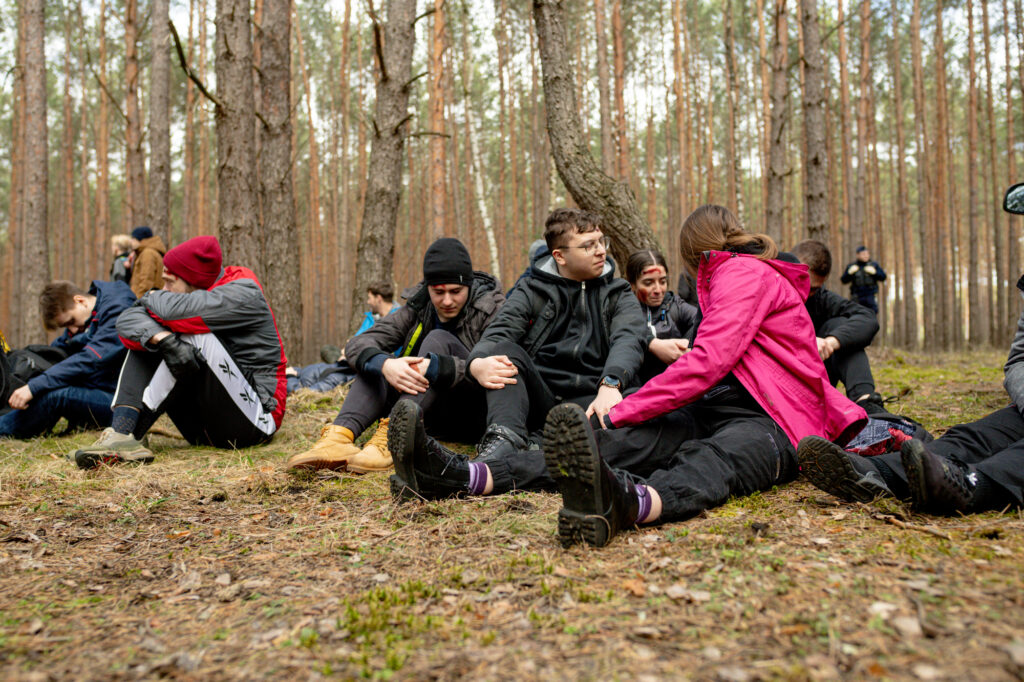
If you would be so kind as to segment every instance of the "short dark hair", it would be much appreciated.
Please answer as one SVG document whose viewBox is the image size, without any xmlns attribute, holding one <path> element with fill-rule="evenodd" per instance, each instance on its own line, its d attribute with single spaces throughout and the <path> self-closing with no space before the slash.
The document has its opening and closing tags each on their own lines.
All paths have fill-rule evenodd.
<svg viewBox="0 0 1024 682">
<path fill-rule="evenodd" d="M 648 249 L 632 252 L 628 258 L 626 266 L 626 279 L 631 285 L 635 285 L 640 278 L 644 269 L 653 266 L 661 266 L 665 271 L 667 278 L 668 272 L 668 267 L 665 258 L 659 251 Z"/>
<path fill-rule="evenodd" d="M 600 230 L 602 221 L 601 216 L 592 212 L 571 208 L 559 208 L 550 213 L 545 223 L 544 238 L 550 252 L 565 245 L 566 237 L 572 233 L 585 233 Z"/>
<path fill-rule="evenodd" d="M 824 243 L 817 240 L 804 240 L 796 245 L 792 251 L 799 261 L 807 266 L 811 272 L 823 278 L 827 278 L 832 268 L 832 257 L 830 251 Z"/>
<path fill-rule="evenodd" d="M 39 310 L 45 328 L 50 331 L 58 329 L 56 319 L 60 314 L 69 310 L 74 306 L 74 295 L 85 295 L 86 292 L 72 282 L 64 280 L 58 280 L 45 285 L 39 296 Z"/>
<path fill-rule="evenodd" d="M 371 283 L 367 288 L 369 294 L 381 296 L 385 302 L 393 302 L 394 294 L 394 289 L 390 281 L 380 280 Z"/>
</svg>

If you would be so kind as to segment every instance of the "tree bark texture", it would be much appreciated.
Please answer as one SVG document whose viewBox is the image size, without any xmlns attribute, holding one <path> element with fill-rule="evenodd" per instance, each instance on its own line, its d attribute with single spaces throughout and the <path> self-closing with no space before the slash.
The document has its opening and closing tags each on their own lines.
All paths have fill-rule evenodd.
<svg viewBox="0 0 1024 682">
<path fill-rule="evenodd" d="M 825 102 L 823 86 L 824 77 L 823 58 L 820 41 L 817 0 L 801 0 L 801 19 L 804 36 L 804 48 L 806 71 L 803 97 L 804 115 L 804 132 L 806 153 L 805 164 L 806 183 L 805 190 L 807 213 L 805 224 L 810 238 L 830 243 L 827 194 L 828 162 L 825 146 Z"/>
<path fill-rule="evenodd" d="M 128 231 L 141 224 L 147 218 L 145 176 L 145 157 L 143 149 L 142 118 L 139 105 L 138 88 L 139 83 L 138 40 L 138 0 L 127 0 L 125 13 L 125 54 L 124 58 L 125 102 L 124 106 L 127 180 L 127 203 L 124 215 L 124 231 Z"/>
<path fill-rule="evenodd" d="M 21 308 L 21 336 L 18 340 L 19 344 L 44 342 L 45 338 L 36 306 L 26 304 L 37 296 L 50 279 L 48 255 L 47 215 L 48 166 L 46 69 L 44 44 L 45 36 L 44 0 L 24 0 L 22 7 L 25 23 L 25 59 L 23 63 L 25 103 L 24 134 L 24 175 L 19 288 L 24 292 Z"/>
<path fill-rule="evenodd" d="M 251 19 L 248 0 L 216 0 L 216 63 L 217 95 L 220 103 L 215 110 L 217 144 L 218 226 L 225 262 L 252 268 L 258 275 L 263 274 L 256 215 L 255 140 L 253 117 L 254 103 L 252 69 Z"/>
<path fill-rule="evenodd" d="M 430 184 L 429 231 L 432 239 L 436 239 L 448 234 L 448 213 L 446 209 L 447 186 L 446 179 L 446 156 L 445 89 L 444 84 L 446 71 L 444 61 L 446 35 L 444 0 L 434 0 L 432 19 L 432 39 L 430 47 L 430 72 L 428 129 L 432 134 L 429 141 L 430 167 L 429 172 Z"/>
<path fill-rule="evenodd" d="M 538 37 L 543 76 L 548 133 L 557 170 L 565 186 L 579 207 L 602 214 L 605 232 L 613 239 L 612 252 L 615 259 L 623 268 L 629 253 L 642 248 L 659 248 L 651 228 L 644 220 L 627 182 L 613 180 L 603 172 L 590 154 L 586 140 L 582 135 L 573 85 L 573 75 L 568 58 L 561 0 L 533 0 L 533 12 Z"/>
<path fill-rule="evenodd" d="M 170 130 L 169 117 L 170 95 L 170 51 L 168 22 L 169 0 L 152 0 L 151 39 L 152 50 L 150 72 L 149 144 L 150 148 L 148 207 L 148 222 L 154 233 L 161 236 L 167 244 L 171 243 L 169 203 L 170 183 Z"/>
<path fill-rule="evenodd" d="M 612 117 L 610 78 L 608 58 L 608 46 L 606 22 L 606 12 L 604 0 L 594 0 L 595 18 L 597 81 L 599 99 L 600 132 L 601 146 L 601 168 L 607 174 L 612 176 L 615 172 L 614 123 Z"/>
<path fill-rule="evenodd" d="M 776 0 L 773 15 L 772 76 L 771 99 L 771 125 L 769 137 L 769 172 L 767 185 L 768 189 L 765 201 L 766 209 L 765 221 L 767 234 L 776 239 L 781 239 L 784 225 L 785 188 L 785 180 L 788 173 L 785 154 L 785 129 L 788 118 L 788 85 L 787 81 L 788 43 L 788 31 L 786 7 L 786 0 Z"/>
<path fill-rule="evenodd" d="M 967 165 L 968 201 L 969 248 L 968 267 L 969 342 L 973 347 L 984 343 L 979 276 L 979 216 L 977 170 L 977 153 L 978 137 L 977 106 L 978 102 L 977 83 L 973 0 L 967 0 L 966 10 L 968 22 L 968 109 L 967 113 L 968 123 Z"/>
<path fill-rule="evenodd" d="M 370 283 L 391 276 L 394 258 L 394 239 L 402 186 L 402 167 L 409 120 L 408 105 L 412 58 L 415 37 L 414 26 L 416 0 L 390 0 L 387 6 L 387 22 L 382 26 L 376 19 L 373 26 L 377 59 L 377 94 L 375 115 L 372 121 L 372 138 L 362 230 L 358 248 L 359 260 L 357 264 L 355 286 L 352 293 L 353 312 L 350 328 L 355 329 L 362 314 L 359 306 Z"/>
<path fill-rule="evenodd" d="M 299 282 L 299 269 L 292 258 L 281 258 L 282 254 L 293 252 L 298 235 L 294 216 L 291 136 L 290 55 L 291 0 L 263 0 L 262 28 L 255 34 L 259 46 L 260 112 L 265 122 L 260 128 L 259 183 L 259 205 L 262 218 L 261 241 L 264 292 L 274 311 L 286 353 L 294 359 L 304 357 L 301 330 L 303 311 Z"/>
</svg>

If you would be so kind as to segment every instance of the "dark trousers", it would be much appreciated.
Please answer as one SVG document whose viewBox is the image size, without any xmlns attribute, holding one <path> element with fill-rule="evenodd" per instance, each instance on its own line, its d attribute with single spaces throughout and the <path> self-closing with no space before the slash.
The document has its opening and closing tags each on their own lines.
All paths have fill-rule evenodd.
<svg viewBox="0 0 1024 682">
<path fill-rule="evenodd" d="M 1015 406 L 1011 405 L 988 415 L 977 421 L 955 426 L 937 439 L 926 444 L 927 451 L 972 466 L 1006 491 L 1020 507 L 1024 502 L 1024 418 Z M 887 479 L 895 495 L 902 498 L 910 497 L 906 474 L 901 462 L 900 453 L 896 452 L 873 457 L 870 461 L 883 463 L 900 479 L 895 487 L 892 481 Z"/>
<path fill-rule="evenodd" d="M 585 393 L 574 396 L 556 396 L 544 380 L 530 355 L 520 346 L 514 343 L 503 342 L 496 345 L 493 355 L 505 355 L 518 369 L 517 383 L 486 391 L 487 413 L 487 424 L 498 424 L 510 429 L 526 440 L 530 434 L 541 429 L 550 409 L 562 402 L 573 402 L 585 407 L 591 403 L 596 395 L 590 386 Z"/>
<path fill-rule="evenodd" d="M 55 426 L 61 417 L 65 417 L 69 424 L 69 429 L 103 427 L 110 426 L 112 417 L 111 403 L 113 393 L 99 389 L 74 386 L 69 386 L 51 391 L 33 399 L 25 410 L 12 410 L 0 417 L 0 438 L 5 436 L 23 439 L 32 438 L 47 432 Z"/>
<path fill-rule="evenodd" d="M 870 363 L 864 348 L 855 348 L 849 349 L 841 347 L 824 362 L 830 383 L 834 386 L 841 381 L 850 400 L 856 400 L 866 394 L 871 394 L 875 392 L 875 382 L 870 367 Z M 824 323 L 819 331 L 822 338 L 829 336 L 832 331 L 843 323 L 841 318 L 830 320 Z"/>
<path fill-rule="evenodd" d="M 468 378 L 447 389 L 431 387 L 424 393 L 413 395 L 400 393 L 381 376 L 359 373 L 353 382 L 334 424 L 348 428 L 357 436 L 379 419 L 388 415 L 399 398 L 408 398 L 419 404 L 423 413 L 426 430 L 431 436 L 444 440 L 473 443 L 479 440 L 486 425 L 486 403 L 483 395 L 484 389 Z M 418 352 L 422 356 L 432 353 L 466 359 L 470 351 L 455 335 L 443 330 L 432 330 L 424 339 Z"/>
<path fill-rule="evenodd" d="M 241 448 L 268 442 L 274 434 L 273 421 L 265 414 L 255 423 L 237 405 L 234 394 L 248 391 L 249 403 L 256 397 L 236 368 L 232 368 L 234 387 L 225 384 L 218 374 L 223 371 L 204 362 L 199 370 L 182 379 L 175 380 L 169 393 L 156 405 L 146 405 L 146 391 L 152 384 L 166 379 L 166 375 L 156 376 L 163 365 L 161 356 L 157 353 L 129 351 L 122 369 L 113 405 L 132 407 L 139 410 L 139 419 L 133 435 L 140 439 L 162 413 L 166 413 L 186 440 L 191 444 L 208 445 L 220 448 Z"/>
<path fill-rule="evenodd" d="M 663 504 L 662 521 L 685 519 L 722 504 L 731 496 L 746 495 L 794 479 L 798 471 L 794 448 L 785 433 L 741 387 L 723 383 L 714 388 L 702 399 L 691 405 L 640 425 L 616 429 L 594 429 L 598 450 L 608 465 L 643 478 L 661 496 Z M 514 488 L 552 488 L 553 482 L 544 469 L 544 457 L 542 451 L 526 451 L 510 456 L 499 462 L 487 462 L 494 481 L 494 492 L 505 492 Z"/>
</svg>

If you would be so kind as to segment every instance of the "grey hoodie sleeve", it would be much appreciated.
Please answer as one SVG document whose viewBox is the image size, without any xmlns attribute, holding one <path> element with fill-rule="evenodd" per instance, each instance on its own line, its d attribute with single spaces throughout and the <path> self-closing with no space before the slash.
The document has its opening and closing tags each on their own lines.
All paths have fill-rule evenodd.
<svg viewBox="0 0 1024 682">
<path fill-rule="evenodd" d="M 1024 312 L 1018 320 L 1015 336 L 1011 344 L 1008 359 L 1004 367 L 1004 387 L 1019 411 L 1024 415 Z"/>
</svg>

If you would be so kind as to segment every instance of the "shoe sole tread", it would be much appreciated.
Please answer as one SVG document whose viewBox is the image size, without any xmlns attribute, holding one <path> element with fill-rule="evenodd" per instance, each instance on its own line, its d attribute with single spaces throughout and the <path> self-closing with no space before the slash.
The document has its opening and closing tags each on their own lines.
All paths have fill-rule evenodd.
<svg viewBox="0 0 1024 682">
<path fill-rule="evenodd" d="M 877 486 L 863 483 L 863 474 L 856 471 L 847 456 L 836 452 L 837 445 L 825 439 L 811 436 L 801 441 L 798 453 L 801 470 L 807 479 L 818 488 L 845 501 L 867 503 L 872 502 L 880 497 L 892 496 L 888 491 Z"/>
<path fill-rule="evenodd" d="M 601 514 L 606 505 L 601 496 L 600 465 L 596 458 L 596 445 L 587 420 L 578 410 L 556 406 L 549 415 L 544 429 L 545 459 L 548 470 L 557 483 L 562 495 L 564 507 L 558 512 L 558 531 L 561 544 L 565 547 L 584 541 L 595 546 L 604 546 L 609 540 L 609 524 Z"/>
</svg>

